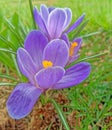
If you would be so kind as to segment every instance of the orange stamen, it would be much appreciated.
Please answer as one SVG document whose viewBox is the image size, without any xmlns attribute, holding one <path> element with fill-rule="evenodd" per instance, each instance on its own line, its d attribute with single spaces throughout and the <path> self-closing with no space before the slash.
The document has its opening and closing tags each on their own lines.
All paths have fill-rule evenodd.
<svg viewBox="0 0 112 130">
<path fill-rule="evenodd" d="M 73 42 L 70 47 L 69 51 L 69 55 L 72 56 L 73 56 L 74 52 L 74 50 L 78 45 L 78 43 L 77 42 Z"/>
<path fill-rule="evenodd" d="M 43 61 L 42 62 L 44 68 L 52 67 L 53 65 L 54 64 L 50 61 L 45 60 Z"/>
</svg>

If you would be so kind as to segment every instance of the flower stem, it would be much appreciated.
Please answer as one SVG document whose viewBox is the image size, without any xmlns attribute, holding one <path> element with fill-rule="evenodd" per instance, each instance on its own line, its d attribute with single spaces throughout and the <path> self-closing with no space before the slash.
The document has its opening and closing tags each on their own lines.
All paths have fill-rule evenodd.
<svg viewBox="0 0 112 130">
<path fill-rule="evenodd" d="M 57 111 L 57 113 L 58 113 L 63 124 L 66 130 L 70 130 L 70 128 L 64 114 L 62 110 L 61 109 L 61 108 L 57 102 L 53 99 L 50 99 L 50 102 L 52 102 L 54 106 Z"/>
<path fill-rule="evenodd" d="M 34 18 L 33 11 L 33 7 L 32 0 L 29 0 L 30 9 L 33 21 L 33 28 L 36 29 L 36 24 Z"/>
</svg>

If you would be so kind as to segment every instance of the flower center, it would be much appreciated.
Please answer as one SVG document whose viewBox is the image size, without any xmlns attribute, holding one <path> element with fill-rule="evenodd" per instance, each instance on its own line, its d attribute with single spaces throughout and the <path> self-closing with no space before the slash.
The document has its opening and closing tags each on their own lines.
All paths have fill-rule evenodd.
<svg viewBox="0 0 112 130">
<path fill-rule="evenodd" d="M 73 42 L 70 47 L 69 51 L 69 55 L 72 56 L 73 56 L 74 52 L 74 50 L 78 45 L 78 43 L 77 42 Z"/>
<path fill-rule="evenodd" d="M 50 61 L 44 60 L 42 62 L 44 68 L 52 67 L 53 65 L 54 64 Z"/>
</svg>

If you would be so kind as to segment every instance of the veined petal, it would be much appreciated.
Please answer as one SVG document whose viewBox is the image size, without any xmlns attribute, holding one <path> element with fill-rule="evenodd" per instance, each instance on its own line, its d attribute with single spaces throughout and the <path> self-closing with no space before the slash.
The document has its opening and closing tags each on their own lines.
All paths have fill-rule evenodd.
<svg viewBox="0 0 112 130">
<path fill-rule="evenodd" d="M 37 82 L 40 87 L 40 88 L 45 89 L 52 88 L 54 84 L 60 80 L 63 76 L 65 72 L 65 71 L 62 67 L 58 67 L 54 66 L 56 67 L 48 67 L 50 68 L 40 70 L 36 75 L 35 78 Z"/>
<path fill-rule="evenodd" d="M 37 9 L 36 10 L 36 6 L 33 11 L 35 21 L 39 28 L 44 34 L 48 36 L 48 33 L 44 20 Z"/>
<path fill-rule="evenodd" d="M 14 119 L 20 119 L 26 116 L 31 112 L 34 105 L 42 92 L 39 88 L 37 88 L 34 86 L 28 83 L 21 83 L 17 85 L 15 89 L 14 89 L 12 93 L 9 97 L 7 103 L 7 109 L 10 116 Z"/>
<path fill-rule="evenodd" d="M 19 68 L 23 75 L 24 75 L 29 79 L 31 83 L 34 83 L 34 76 L 37 71 L 37 69 L 31 57 L 28 52 L 24 49 L 23 48 L 19 48 L 17 51 L 17 61 Z"/>
<path fill-rule="evenodd" d="M 80 63 L 79 63 L 73 66 L 66 70 L 65 74 L 61 80 L 56 84 L 55 83 L 54 89 L 61 89 L 66 88 L 77 85 L 83 81 L 89 76 L 91 69 L 90 64 L 86 62 L 82 62 Z"/>
<path fill-rule="evenodd" d="M 75 23 L 66 30 L 66 33 L 68 33 L 74 30 L 80 25 L 83 20 L 85 16 L 85 14 L 84 14 L 78 18 Z"/>
<path fill-rule="evenodd" d="M 51 39 L 58 38 L 61 36 L 63 29 L 66 18 L 66 14 L 64 10 L 58 8 L 56 9 L 55 9 L 52 11 L 51 12 L 49 15 L 48 19 L 47 28 L 49 32 L 50 37 Z"/>
<path fill-rule="evenodd" d="M 40 12 L 42 17 L 43 18 L 45 23 L 47 23 L 49 12 L 47 6 L 42 4 L 40 8 Z"/>
<path fill-rule="evenodd" d="M 44 36 L 44 34 L 39 31 L 33 30 L 35 31 L 31 31 L 28 35 L 25 41 L 24 45 L 26 50 L 28 51 L 36 65 L 38 69 L 42 68 L 42 59 L 43 51 L 48 42 L 47 38 Z"/>
<path fill-rule="evenodd" d="M 58 39 L 56 39 L 52 41 L 45 47 L 43 54 L 43 60 L 51 61 L 52 62 L 54 66 L 60 66 L 64 67 L 66 64 L 68 60 L 69 54 L 69 50 L 67 44 L 66 45 L 65 41 Z"/>
<path fill-rule="evenodd" d="M 72 17 L 72 12 L 70 8 L 66 8 L 64 9 L 66 13 L 66 19 L 65 24 L 63 28 L 64 31 L 69 25 L 71 21 Z"/>
</svg>

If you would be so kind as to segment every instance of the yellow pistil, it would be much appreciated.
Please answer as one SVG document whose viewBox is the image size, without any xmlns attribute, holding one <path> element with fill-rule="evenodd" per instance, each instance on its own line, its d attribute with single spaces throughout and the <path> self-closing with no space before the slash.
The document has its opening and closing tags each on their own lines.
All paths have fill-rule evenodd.
<svg viewBox="0 0 112 130">
<path fill-rule="evenodd" d="M 50 61 L 45 60 L 43 61 L 42 62 L 44 68 L 52 67 L 53 65 L 54 64 Z"/>
<path fill-rule="evenodd" d="M 73 42 L 70 47 L 69 51 L 69 55 L 72 56 L 73 56 L 75 47 L 79 46 L 78 45 L 78 43 L 77 42 Z"/>
</svg>

